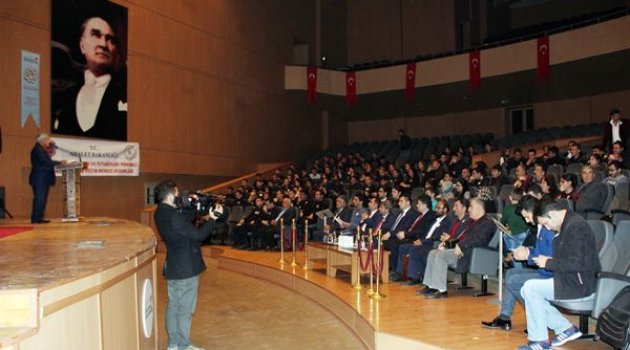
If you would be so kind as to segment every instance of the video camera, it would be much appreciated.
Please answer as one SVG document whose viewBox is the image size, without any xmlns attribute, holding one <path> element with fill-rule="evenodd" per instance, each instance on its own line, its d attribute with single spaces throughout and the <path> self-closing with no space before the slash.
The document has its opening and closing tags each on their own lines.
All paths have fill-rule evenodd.
<svg viewBox="0 0 630 350">
<path fill-rule="evenodd" d="M 209 214 L 210 208 L 216 207 L 216 204 L 221 204 L 222 200 L 222 197 L 215 195 L 203 193 L 199 191 L 192 192 L 188 191 L 183 191 L 179 196 L 175 198 L 175 203 L 178 209 L 184 214 L 196 217 L 201 217 Z"/>
</svg>

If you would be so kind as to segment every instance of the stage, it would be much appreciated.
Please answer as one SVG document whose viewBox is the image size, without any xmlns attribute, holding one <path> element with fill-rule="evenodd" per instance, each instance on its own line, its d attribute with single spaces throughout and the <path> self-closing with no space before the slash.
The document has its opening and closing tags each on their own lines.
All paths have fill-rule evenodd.
<svg viewBox="0 0 630 350">
<path fill-rule="evenodd" d="M 351 286 L 349 274 L 339 273 L 336 278 L 327 277 L 325 264 L 315 264 L 313 269 L 303 270 L 304 257 L 302 252 L 297 252 L 296 261 L 301 265 L 294 268 L 290 266 L 291 253 L 285 255 L 286 264 L 279 264 L 280 252 L 243 251 L 221 246 L 204 247 L 205 251 L 218 260 L 218 267 L 280 285 L 313 300 L 338 318 L 370 349 L 494 349 L 498 350 L 513 349 L 526 342 L 524 308 L 518 305 L 513 316 L 513 331 L 483 329 L 480 325 L 481 320 L 490 320 L 499 314 L 500 305 L 493 303 L 497 296 L 473 298 L 474 290 L 456 291 L 454 287 L 449 289 L 449 295 L 447 299 L 431 300 L 416 296 L 417 287 L 404 287 L 396 283 L 383 284 L 380 291 L 386 296 L 377 302 L 366 295 L 368 278 L 363 277 L 363 290 L 356 290 Z M 562 349 L 610 349 L 605 343 L 585 339 L 568 343 Z M 480 279 L 476 276 L 468 276 L 469 284 L 478 287 Z M 496 292 L 496 284 L 490 283 L 489 291 Z M 459 281 L 459 275 L 453 274 L 451 279 Z M 591 320 L 592 329 L 595 323 Z"/>
<path fill-rule="evenodd" d="M 78 349 L 157 349 L 156 306 L 155 300 L 156 282 L 155 237 L 151 229 L 136 222 L 111 218 L 84 218 L 79 223 L 62 223 L 60 219 L 54 219 L 51 223 L 34 225 L 25 219 L 0 220 L 0 350 Z"/>
</svg>

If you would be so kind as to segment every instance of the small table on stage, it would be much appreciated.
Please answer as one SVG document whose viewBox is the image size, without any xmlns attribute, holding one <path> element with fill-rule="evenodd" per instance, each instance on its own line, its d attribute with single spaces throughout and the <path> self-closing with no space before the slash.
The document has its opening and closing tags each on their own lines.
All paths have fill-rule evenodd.
<svg viewBox="0 0 630 350">
<path fill-rule="evenodd" d="M 359 276 L 357 275 L 358 253 L 356 249 L 341 248 L 335 245 L 318 242 L 308 242 L 306 248 L 308 252 L 308 265 L 312 267 L 312 263 L 321 263 L 326 265 L 326 274 L 330 277 L 336 277 L 337 271 L 340 270 L 351 274 L 351 284 L 358 284 Z M 383 256 L 383 272 L 381 278 L 382 283 L 389 283 L 389 251 L 385 250 Z M 369 267 L 365 270 L 361 270 L 360 274 L 363 275 L 369 274 Z M 367 258 L 367 252 L 362 252 L 362 257 Z"/>
</svg>

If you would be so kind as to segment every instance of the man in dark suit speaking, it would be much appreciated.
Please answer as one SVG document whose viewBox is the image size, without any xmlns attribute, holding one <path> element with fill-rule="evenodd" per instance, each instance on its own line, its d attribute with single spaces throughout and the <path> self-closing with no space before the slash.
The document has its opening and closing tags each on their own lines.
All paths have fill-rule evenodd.
<svg viewBox="0 0 630 350">
<path fill-rule="evenodd" d="M 29 183 L 32 188 L 34 196 L 32 205 L 31 218 L 31 222 L 35 224 L 48 223 L 49 221 L 44 219 L 44 215 L 47 198 L 50 186 L 54 185 L 55 179 L 54 167 L 65 162 L 53 161 L 51 157 L 55 154 L 55 150 L 54 143 L 48 134 L 40 133 L 37 137 L 37 142 L 31 151 L 30 155 L 32 168 L 29 177 Z"/>
<path fill-rule="evenodd" d="M 53 132 L 63 134 L 111 139 L 125 141 L 127 137 L 127 109 L 126 82 L 121 80 L 116 74 L 119 67 L 124 64 L 121 60 L 117 38 L 110 24 L 101 17 L 91 17 L 83 22 L 79 45 L 86 62 L 86 68 L 84 72 L 84 84 L 70 89 L 56 101 L 58 106 L 53 107 Z"/>
</svg>

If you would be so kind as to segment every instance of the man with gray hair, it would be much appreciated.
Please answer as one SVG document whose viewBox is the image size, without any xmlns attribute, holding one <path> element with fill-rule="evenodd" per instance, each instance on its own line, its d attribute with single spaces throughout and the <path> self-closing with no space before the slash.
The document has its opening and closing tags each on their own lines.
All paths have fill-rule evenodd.
<svg viewBox="0 0 630 350">
<path fill-rule="evenodd" d="M 50 222 L 44 219 L 44 215 L 48 193 L 50 186 L 54 185 L 55 181 L 54 167 L 65 162 L 53 161 L 51 157 L 55 155 L 55 144 L 48 134 L 44 133 L 39 133 L 36 139 L 36 143 L 31 151 L 30 157 L 32 168 L 29 177 L 29 183 L 32 188 L 34 196 L 32 204 L 31 219 L 31 223 L 38 224 Z"/>
</svg>

